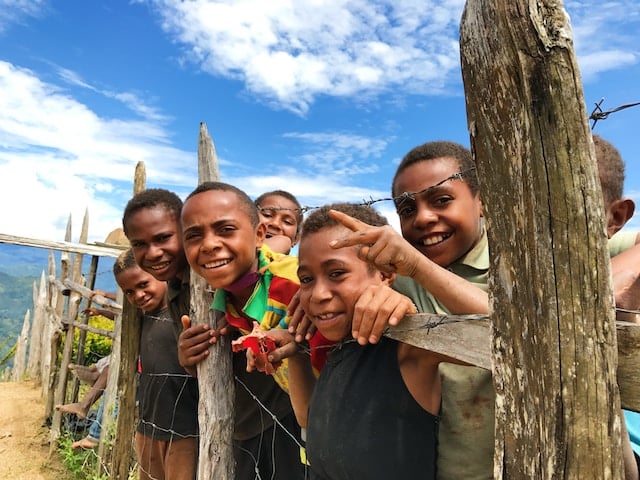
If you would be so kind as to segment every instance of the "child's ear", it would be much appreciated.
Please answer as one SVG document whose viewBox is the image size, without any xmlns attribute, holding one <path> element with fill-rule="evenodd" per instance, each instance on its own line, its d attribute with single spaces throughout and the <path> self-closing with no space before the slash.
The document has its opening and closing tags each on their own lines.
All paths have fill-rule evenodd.
<svg viewBox="0 0 640 480">
<path fill-rule="evenodd" d="M 261 222 L 257 225 L 256 232 L 256 248 L 259 248 L 263 244 L 266 237 L 267 228 L 265 224 Z"/>
<path fill-rule="evenodd" d="M 382 279 L 382 283 L 388 286 L 392 285 L 395 279 L 396 275 L 395 273 L 379 271 L 379 275 L 380 274 Z"/>
<path fill-rule="evenodd" d="M 630 199 L 620 199 L 613 202 L 606 211 L 607 233 L 608 237 L 610 238 L 624 226 L 629 219 L 633 216 L 635 209 L 635 203 Z"/>
<path fill-rule="evenodd" d="M 299 242 L 300 238 L 300 232 L 298 231 L 292 242 L 291 246 L 292 248 Z"/>
</svg>

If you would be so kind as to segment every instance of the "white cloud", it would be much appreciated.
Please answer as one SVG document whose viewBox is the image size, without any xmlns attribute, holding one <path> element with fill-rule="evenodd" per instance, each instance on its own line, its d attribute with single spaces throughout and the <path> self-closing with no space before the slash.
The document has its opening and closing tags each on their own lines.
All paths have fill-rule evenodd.
<svg viewBox="0 0 640 480">
<path fill-rule="evenodd" d="M 372 160 L 379 158 L 384 152 L 390 139 L 377 139 L 353 134 L 333 132 L 307 133 L 290 132 L 282 135 L 286 138 L 297 140 L 304 144 L 305 153 L 290 159 L 294 162 L 314 171 L 320 170 L 338 180 L 343 176 L 376 172 L 379 168 Z"/>
<path fill-rule="evenodd" d="M 260 100 L 304 115 L 319 96 L 360 97 L 362 101 L 381 93 L 389 93 L 400 85 L 404 94 L 437 94 L 459 88 L 458 26 L 464 5 L 464 0 L 387 1 L 349 0 L 321 1 L 201 0 L 186 2 L 179 0 L 151 0 L 162 19 L 162 26 L 184 49 L 186 58 L 214 75 L 239 80 Z M 635 0 L 605 1 L 566 1 L 566 7 L 572 16 L 572 25 L 581 72 L 587 80 L 599 72 L 623 67 L 638 61 L 637 36 L 622 35 L 621 31 L 636 32 L 640 18 L 640 3 Z M 620 29 L 622 23 L 628 28 Z"/>
<path fill-rule="evenodd" d="M 312 0 L 291 2 L 282 0 L 265 2 L 261 0 L 227 1 L 206 1 L 152 0 L 162 20 L 162 27 L 184 46 L 187 57 L 212 74 L 241 80 L 249 91 L 266 101 L 299 113 L 304 114 L 318 95 L 344 96 L 367 95 L 391 91 L 400 84 L 406 93 L 433 93 L 443 91 L 451 80 L 459 85 L 457 74 L 459 63 L 457 36 L 458 24 L 464 0 L 392 1 L 342 0 L 323 2 Z"/>
<path fill-rule="evenodd" d="M 131 195 L 131 186 L 136 164 L 144 161 L 148 178 L 153 178 L 155 182 L 191 188 L 196 169 L 195 153 L 182 151 L 170 146 L 168 135 L 160 125 L 144 120 L 124 120 L 104 118 L 69 95 L 58 86 L 43 82 L 31 71 L 0 61 L 0 147 L 0 203 L 10 206 L 0 219 L 0 231 L 18 235 L 62 240 L 69 212 L 78 228 L 88 207 L 91 225 L 89 231 L 93 240 L 103 240 L 107 233 L 120 224 L 121 208 Z"/>
<path fill-rule="evenodd" d="M 12 25 L 22 23 L 24 19 L 31 17 L 37 17 L 41 15 L 47 4 L 47 0 L 0 0 L 0 34 L 6 31 Z"/>
<path fill-rule="evenodd" d="M 640 28 L 640 3 L 636 0 L 622 0 L 606 1 L 596 0 L 576 1 L 570 0 L 565 3 L 565 8 L 570 13 L 575 48 L 583 79 L 588 82 L 599 73 L 628 66 L 637 63 L 640 58 L 640 48 L 638 41 L 637 33 Z"/>
</svg>

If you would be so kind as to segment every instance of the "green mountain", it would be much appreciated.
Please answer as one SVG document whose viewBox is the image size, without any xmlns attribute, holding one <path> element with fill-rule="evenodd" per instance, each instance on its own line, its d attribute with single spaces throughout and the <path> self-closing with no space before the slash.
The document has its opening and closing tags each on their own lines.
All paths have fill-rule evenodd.
<svg viewBox="0 0 640 480">
<path fill-rule="evenodd" d="M 4 358 L 13 346 L 22 328 L 26 311 L 30 309 L 33 320 L 33 288 L 34 280 L 39 283 L 42 272 L 47 273 L 49 251 L 45 249 L 5 244 L 0 244 L 0 359 Z M 95 288 L 107 291 L 116 291 L 116 286 L 112 273 L 113 259 L 102 257 L 99 261 Z M 90 269 L 91 257 L 85 255 L 82 270 L 86 277 Z M 60 272 L 60 253 L 55 251 L 56 270 Z"/>
</svg>

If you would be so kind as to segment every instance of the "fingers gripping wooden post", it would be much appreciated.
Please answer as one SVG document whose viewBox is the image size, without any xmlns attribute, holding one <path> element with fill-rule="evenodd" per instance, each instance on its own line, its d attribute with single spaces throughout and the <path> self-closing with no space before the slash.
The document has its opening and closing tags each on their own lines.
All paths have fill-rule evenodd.
<svg viewBox="0 0 640 480">
<path fill-rule="evenodd" d="M 616 328 L 601 196 L 580 76 L 572 45 L 571 28 L 561 0 L 496 0 L 492 1 L 468 0 L 462 17 L 460 49 L 471 143 L 477 165 L 491 251 L 490 280 L 493 334 L 492 347 L 496 398 L 496 453 L 494 461 L 496 478 L 622 478 L 620 435 L 620 403 L 616 379 Z"/>
</svg>

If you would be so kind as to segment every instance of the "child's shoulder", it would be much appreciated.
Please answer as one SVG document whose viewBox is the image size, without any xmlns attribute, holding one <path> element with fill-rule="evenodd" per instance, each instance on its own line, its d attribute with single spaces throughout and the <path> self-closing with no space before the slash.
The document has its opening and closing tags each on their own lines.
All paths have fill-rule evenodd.
<svg viewBox="0 0 640 480">
<path fill-rule="evenodd" d="M 288 278 L 297 282 L 298 257 L 275 252 L 264 243 L 259 250 L 259 267 L 262 273 L 270 271 L 273 275 Z"/>
</svg>

